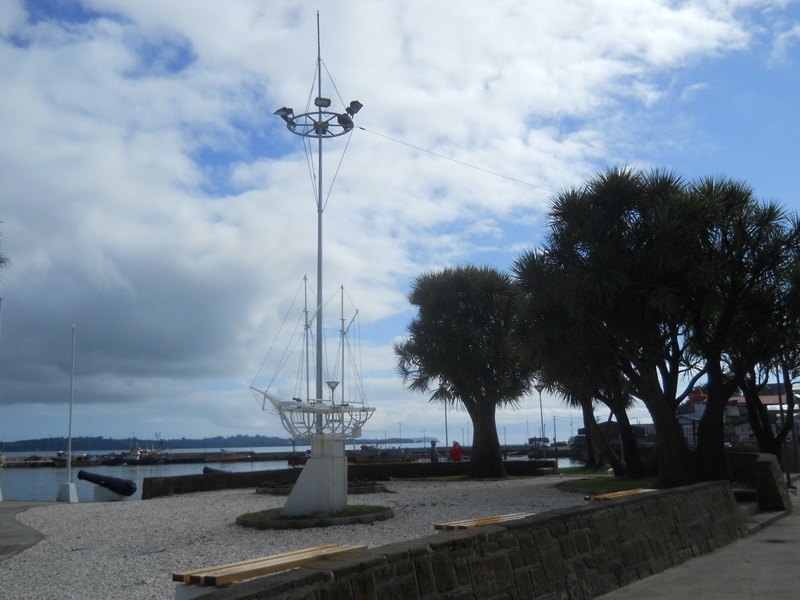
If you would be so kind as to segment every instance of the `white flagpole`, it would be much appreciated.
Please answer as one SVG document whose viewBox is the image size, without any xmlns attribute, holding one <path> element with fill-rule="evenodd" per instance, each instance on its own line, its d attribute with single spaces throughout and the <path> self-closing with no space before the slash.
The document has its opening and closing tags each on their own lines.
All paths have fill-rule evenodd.
<svg viewBox="0 0 800 600">
<path fill-rule="evenodd" d="M 67 463 L 67 483 L 60 485 L 58 490 L 57 501 L 73 503 L 78 502 L 77 491 L 76 487 L 72 480 L 72 419 L 74 388 L 75 355 L 76 341 L 76 326 L 73 324 L 72 347 L 72 363 L 71 368 L 70 391 L 69 425 L 68 436 Z"/>
<path fill-rule="evenodd" d="M 71 368 L 70 391 L 69 425 L 68 430 L 68 461 L 67 465 L 68 469 L 67 474 L 67 479 L 68 483 L 72 483 L 72 459 L 73 455 L 72 448 L 72 418 L 73 410 L 74 388 L 75 355 L 76 343 L 76 326 L 73 324 L 72 337 L 72 361 Z"/>
</svg>

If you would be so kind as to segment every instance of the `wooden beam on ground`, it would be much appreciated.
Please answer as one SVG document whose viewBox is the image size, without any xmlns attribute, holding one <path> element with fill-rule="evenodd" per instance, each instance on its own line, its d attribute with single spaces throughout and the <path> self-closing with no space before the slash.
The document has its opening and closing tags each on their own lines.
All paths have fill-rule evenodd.
<svg viewBox="0 0 800 600">
<path fill-rule="evenodd" d="M 595 501 L 600 501 L 613 499 L 631 495 L 645 492 L 656 491 L 653 489 L 643 488 L 641 489 L 634 489 L 602 494 L 589 495 L 585 497 L 586 500 Z"/>
<path fill-rule="evenodd" d="M 202 586 L 216 586 L 261 576 L 298 567 L 307 564 L 346 554 L 366 550 L 366 546 L 330 544 L 286 553 L 219 566 L 173 574 L 173 581 Z"/>
<path fill-rule="evenodd" d="M 534 513 L 513 513 L 510 514 L 479 518 L 467 519 L 459 521 L 435 524 L 434 526 L 436 530 L 449 530 L 470 529 L 480 527 L 480 526 L 525 518 Z"/>
</svg>

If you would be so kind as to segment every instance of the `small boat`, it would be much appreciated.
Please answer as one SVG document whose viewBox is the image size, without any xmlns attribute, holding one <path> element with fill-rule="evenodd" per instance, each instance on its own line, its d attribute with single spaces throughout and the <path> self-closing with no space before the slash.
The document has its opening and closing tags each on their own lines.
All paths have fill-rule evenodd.
<svg viewBox="0 0 800 600">
<path fill-rule="evenodd" d="M 71 463 L 72 466 L 94 466 L 103 464 L 103 459 L 96 455 L 82 454 L 84 455 L 73 455 Z M 51 457 L 54 467 L 66 467 L 68 463 L 68 454 L 60 450 L 55 457 Z"/>
<path fill-rule="evenodd" d="M 137 464 L 144 465 L 167 464 L 170 460 L 170 455 L 165 451 L 169 448 L 161 448 L 159 449 L 150 449 L 140 450 L 140 456 Z"/>
<path fill-rule="evenodd" d="M 144 449 L 137 446 L 118 454 L 114 453 L 104 456 L 104 464 L 112 466 L 125 465 L 142 465 L 165 464 L 169 461 L 169 455 L 164 452 L 168 449 Z"/>
<path fill-rule="evenodd" d="M 294 467 L 298 466 L 302 466 L 306 464 L 310 456 L 310 452 L 302 453 L 294 452 L 289 454 L 287 458 L 288 465 Z"/>
<path fill-rule="evenodd" d="M 123 454 L 119 454 L 115 452 L 109 454 L 103 455 L 103 464 L 111 466 L 116 466 L 122 464 L 122 458 Z"/>
<path fill-rule="evenodd" d="M 388 448 L 382 450 L 374 446 L 362 445 L 360 451 L 352 452 L 347 453 L 348 461 L 352 463 L 389 463 L 412 462 L 413 458 L 403 448 Z"/>
<path fill-rule="evenodd" d="M 208 462 L 235 462 L 252 461 L 252 453 L 240 455 L 235 454 L 221 449 L 220 454 L 214 457 L 209 456 L 207 459 Z"/>
</svg>

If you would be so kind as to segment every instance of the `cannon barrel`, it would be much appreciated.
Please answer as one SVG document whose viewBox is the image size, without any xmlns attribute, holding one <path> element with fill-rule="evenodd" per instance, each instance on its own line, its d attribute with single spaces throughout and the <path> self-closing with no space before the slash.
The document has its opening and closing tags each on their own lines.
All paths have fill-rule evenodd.
<svg viewBox="0 0 800 600">
<path fill-rule="evenodd" d="M 137 487 L 134 481 L 111 476 L 98 474 L 80 470 L 77 474 L 78 479 L 85 480 L 105 488 L 123 496 L 131 496 L 136 492 Z"/>
<path fill-rule="evenodd" d="M 226 471 L 219 469 L 213 468 L 208 466 L 204 466 L 203 471 L 204 474 L 217 473 L 225 473 Z"/>
</svg>

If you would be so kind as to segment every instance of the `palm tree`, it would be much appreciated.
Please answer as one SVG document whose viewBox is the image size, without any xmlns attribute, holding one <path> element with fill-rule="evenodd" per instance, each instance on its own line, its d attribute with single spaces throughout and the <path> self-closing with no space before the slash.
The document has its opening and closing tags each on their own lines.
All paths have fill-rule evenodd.
<svg viewBox="0 0 800 600">
<path fill-rule="evenodd" d="M 513 340 L 516 319 L 512 302 L 514 288 L 509 276 L 489 267 L 465 266 L 417 276 L 408 299 L 418 310 L 418 315 L 408 325 L 408 337 L 394 346 L 398 361 L 398 372 L 411 390 L 430 394 L 430 401 L 451 405 L 462 404 L 473 422 L 474 434 L 470 465 L 470 476 L 484 478 L 500 477 L 505 475 L 495 421 L 495 408 L 510 405 L 517 405 L 521 397 L 530 391 L 532 372 L 521 359 Z"/>
<path fill-rule="evenodd" d="M 552 343 L 567 344 L 555 360 L 591 362 L 591 377 L 600 376 L 597 391 L 618 389 L 645 402 L 656 428 L 659 477 L 662 485 L 675 486 L 695 481 L 694 462 L 674 413 L 699 376 L 698 372 L 682 391 L 679 387 L 686 366 L 685 313 L 696 271 L 692 267 L 693 253 L 685 257 L 686 241 L 696 239 L 695 229 L 702 225 L 704 205 L 685 193 L 685 183 L 674 174 L 657 171 L 645 173 L 629 169 L 611 169 L 588 181 L 583 187 L 559 192 L 553 200 L 549 217 L 549 234 L 541 252 L 546 269 L 541 276 L 558 278 L 556 286 L 532 286 L 531 290 L 550 287 L 544 301 L 563 308 L 561 343 L 555 335 Z M 530 258 L 529 254 L 516 263 L 518 279 Z M 617 372 L 612 379 L 603 379 L 603 371 Z M 569 373 L 568 364 L 561 375 Z"/>
<path fill-rule="evenodd" d="M 632 398 L 626 391 L 627 385 L 616 363 L 617 350 L 611 346 L 613 342 L 594 321 L 594 307 L 573 276 L 559 264 L 554 263 L 546 253 L 531 251 L 520 256 L 511 268 L 520 292 L 518 299 L 520 345 L 531 365 L 537 369 L 537 378 L 561 396 L 570 407 L 581 408 L 589 440 L 587 466 L 595 466 L 596 459 L 593 450 L 597 446 L 608 460 L 617 475 L 643 476 L 647 470 L 641 461 L 633 430 L 625 412 L 632 405 Z M 623 443 L 625 461 L 617 456 L 594 418 L 593 408 L 597 399 L 609 407 L 617 419 Z"/>
<path fill-rule="evenodd" d="M 750 406 L 759 388 L 755 375 L 759 368 L 769 368 L 784 351 L 788 333 L 797 330 L 798 321 L 794 319 L 796 298 L 792 278 L 797 266 L 798 228 L 775 203 L 758 203 L 750 186 L 731 180 L 707 178 L 692 185 L 689 193 L 708 203 L 710 218 L 699 241 L 702 252 L 697 255 L 698 264 L 703 264 L 704 277 L 696 287 L 696 295 L 690 306 L 689 337 L 693 347 L 705 362 L 708 380 L 706 407 L 699 425 L 697 458 L 701 479 L 723 479 L 728 477 L 724 446 L 724 410 L 729 399 L 737 388 L 742 388 Z M 776 451 L 771 431 L 760 438 L 764 451 Z M 753 404 L 749 412 L 753 417 L 759 413 Z"/>
</svg>

